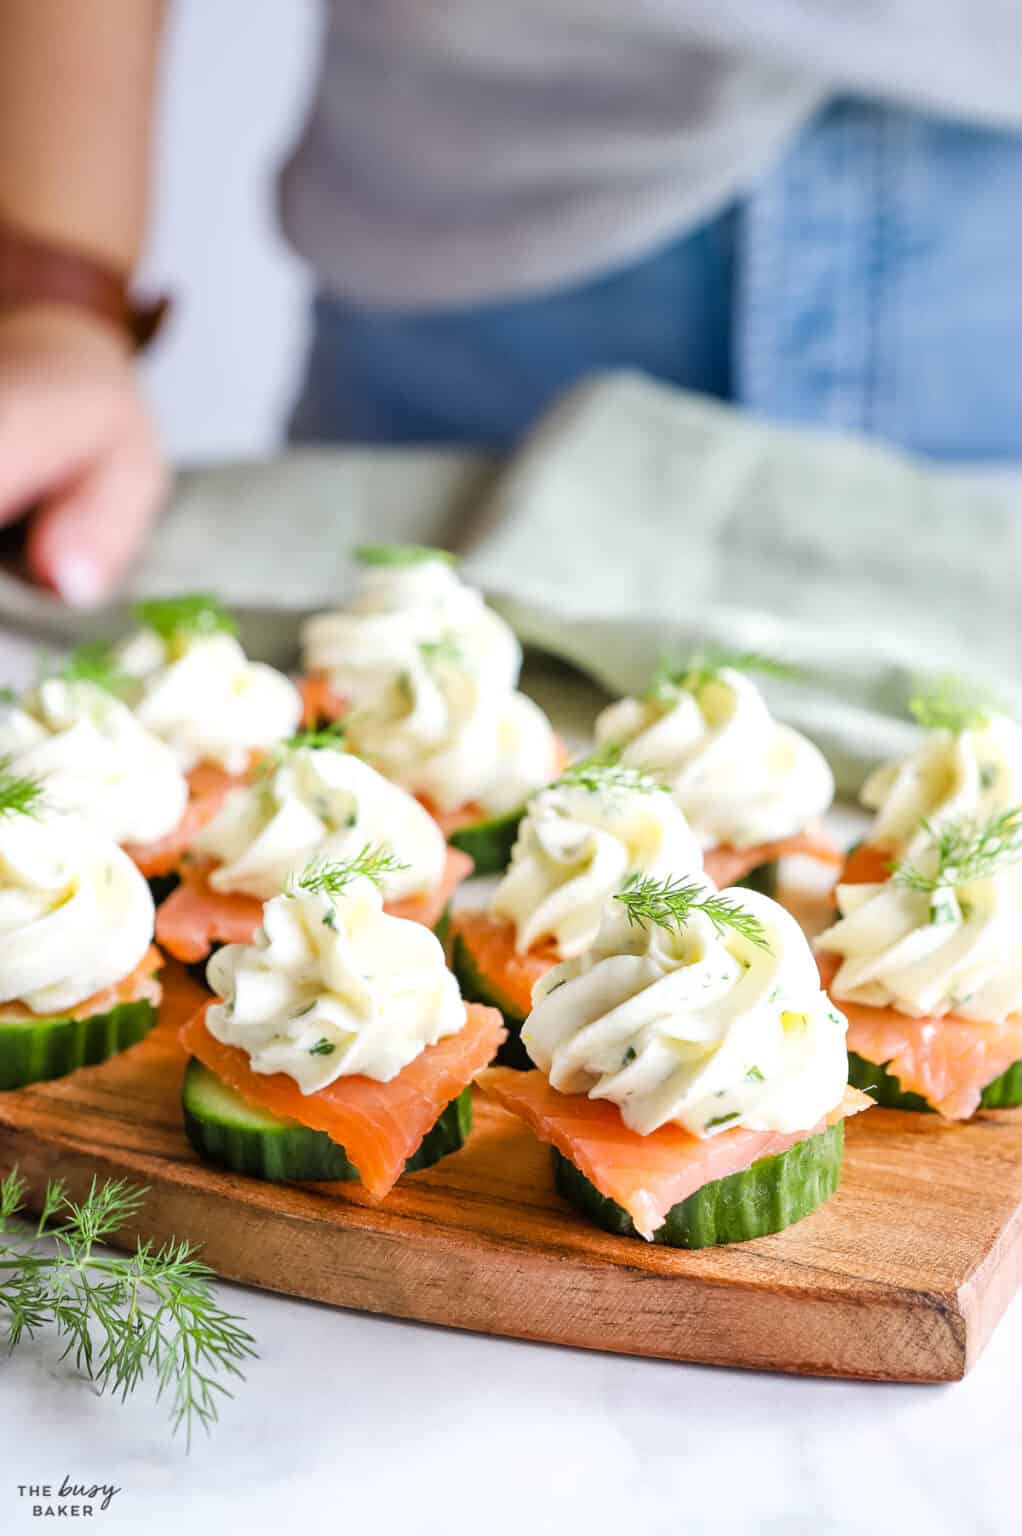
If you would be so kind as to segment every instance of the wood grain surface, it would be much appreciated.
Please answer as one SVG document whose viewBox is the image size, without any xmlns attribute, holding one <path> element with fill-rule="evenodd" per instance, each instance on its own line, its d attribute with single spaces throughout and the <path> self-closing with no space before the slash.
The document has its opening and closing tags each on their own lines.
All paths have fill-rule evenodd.
<svg viewBox="0 0 1022 1536">
<path fill-rule="evenodd" d="M 17 1161 L 37 1201 L 48 1177 L 60 1175 L 80 1197 L 94 1175 L 128 1177 L 151 1190 L 137 1223 L 121 1239 L 188 1237 L 202 1244 L 207 1262 L 232 1280 L 337 1305 L 485 1332 L 626 1353 L 809 1374 L 920 1381 L 961 1378 L 984 1346 L 1022 1277 L 1022 1111 L 991 1114 L 959 1127 L 928 1116 L 874 1110 L 849 1122 L 842 1190 L 826 1207 L 785 1233 L 748 1244 L 691 1253 L 664 1250 L 601 1233 L 568 1206 L 553 1191 L 549 1154 L 514 1118 L 477 1096 L 475 1130 L 467 1148 L 428 1170 L 406 1177 L 381 1206 L 348 1185 L 276 1186 L 218 1171 L 199 1163 L 183 1136 L 179 1100 L 184 1058 L 176 1042 L 175 1024 L 203 995 L 188 979 L 175 976 L 162 1023 L 145 1042 L 109 1062 L 54 1083 L 0 1095 L 0 1172 Z"/>
</svg>

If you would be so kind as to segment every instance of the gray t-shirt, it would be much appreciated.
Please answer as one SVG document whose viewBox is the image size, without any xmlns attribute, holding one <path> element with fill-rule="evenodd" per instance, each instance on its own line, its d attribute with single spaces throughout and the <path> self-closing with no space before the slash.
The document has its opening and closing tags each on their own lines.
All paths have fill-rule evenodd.
<svg viewBox="0 0 1022 1536">
<path fill-rule="evenodd" d="M 301 141 L 283 174 L 281 193 L 285 230 L 327 290 L 365 304 L 406 307 L 486 302 L 577 281 L 628 262 L 714 214 L 751 184 L 825 99 L 837 90 L 859 91 L 1008 128 L 1022 126 L 1022 5 L 1012 0 L 817 0 L 332 0 L 319 86 Z"/>
</svg>

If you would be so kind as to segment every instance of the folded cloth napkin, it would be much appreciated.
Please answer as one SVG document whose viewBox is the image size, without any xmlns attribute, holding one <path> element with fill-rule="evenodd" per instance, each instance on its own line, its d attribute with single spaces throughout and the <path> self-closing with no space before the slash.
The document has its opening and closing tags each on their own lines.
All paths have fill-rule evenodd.
<svg viewBox="0 0 1022 1536">
<path fill-rule="evenodd" d="M 767 687 L 777 711 L 816 738 L 832 758 L 841 788 L 852 792 L 877 759 L 906 748 L 914 736 L 903 711 L 915 676 L 944 670 L 981 678 L 1022 716 L 1016 588 L 1022 565 L 1022 477 L 940 469 L 859 439 L 767 424 L 738 411 L 625 373 L 599 376 L 564 397 L 505 467 L 471 454 L 345 448 L 291 452 L 270 463 L 186 471 L 133 583 L 133 594 L 212 588 L 240 613 L 247 646 L 283 666 L 296 660 L 299 623 L 308 613 L 340 601 L 351 579 L 348 550 L 361 539 L 438 543 L 462 552 L 466 576 L 484 587 L 526 642 L 585 671 L 614 693 L 640 688 L 658 659 L 709 642 L 768 653 L 798 665 L 801 680 Z M 0 615 L 7 626 L 52 645 L 118 629 L 124 610 L 81 617 L 11 577 L 0 577 Z"/>
</svg>

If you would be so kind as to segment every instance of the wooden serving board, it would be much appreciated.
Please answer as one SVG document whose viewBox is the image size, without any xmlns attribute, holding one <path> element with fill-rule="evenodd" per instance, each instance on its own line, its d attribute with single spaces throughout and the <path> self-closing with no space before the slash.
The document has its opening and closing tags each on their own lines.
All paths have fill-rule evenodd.
<svg viewBox="0 0 1022 1536">
<path fill-rule="evenodd" d="M 212 1268 L 231 1279 L 328 1303 L 490 1333 L 640 1355 L 821 1375 L 920 1381 L 960 1379 L 981 1351 L 1022 1278 L 1022 1111 L 992 1114 L 958 1127 L 932 1117 L 875 1110 L 849 1121 L 842 1190 L 823 1210 L 782 1234 L 744 1245 L 685 1254 L 610 1236 L 589 1225 L 553 1191 L 549 1155 L 515 1119 L 477 1095 L 475 1132 L 464 1151 L 402 1181 L 382 1206 L 349 1185 L 275 1186 L 217 1171 L 198 1162 L 183 1136 L 178 1095 L 185 1060 L 176 1042 L 175 1022 L 203 997 L 193 982 L 176 977 L 160 1025 L 146 1041 L 118 1058 L 58 1082 L 0 1095 L 0 1172 L 17 1162 L 37 1203 L 48 1177 L 60 1175 L 80 1198 L 94 1175 L 126 1177 L 151 1189 L 136 1226 L 121 1234 L 127 1247 L 140 1235 L 160 1242 L 174 1235 L 199 1241 Z"/>
</svg>

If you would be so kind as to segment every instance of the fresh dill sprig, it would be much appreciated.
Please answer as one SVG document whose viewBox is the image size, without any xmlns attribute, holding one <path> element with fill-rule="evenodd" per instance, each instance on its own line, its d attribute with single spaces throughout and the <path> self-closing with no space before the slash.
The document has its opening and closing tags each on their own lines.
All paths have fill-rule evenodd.
<svg viewBox="0 0 1022 1536">
<path fill-rule="evenodd" d="M 591 793 L 651 793 L 666 789 L 657 779 L 639 769 L 622 765 L 620 759 L 623 749 L 620 743 L 610 743 L 588 756 L 569 765 L 553 783 L 552 788 L 579 788 Z"/>
<path fill-rule="evenodd" d="M 446 635 L 435 641 L 420 642 L 419 651 L 427 665 L 447 664 L 457 665 L 463 662 L 464 654 L 456 639 L 451 635 Z"/>
<path fill-rule="evenodd" d="M 285 753 L 306 749 L 315 750 L 345 750 L 347 732 L 344 724 L 338 720 L 321 727 L 301 729 L 281 743 L 278 750 Z"/>
<path fill-rule="evenodd" d="M 163 598 L 146 599 L 135 604 L 132 611 L 137 622 L 144 627 L 152 630 L 167 643 L 182 635 L 195 636 L 218 634 L 236 634 L 238 626 L 235 620 L 214 595 L 202 592 Z"/>
<path fill-rule="evenodd" d="M 681 930 L 693 912 L 703 912 L 719 933 L 728 927 L 755 946 L 769 952 L 770 946 L 760 920 L 724 894 L 710 891 L 701 882 L 668 877 L 658 881 L 654 877 L 634 875 L 614 899 L 624 905 L 630 924 L 644 927 L 648 925 Z"/>
<path fill-rule="evenodd" d="M 333 897 L 340 894 L 356 879 L 365 877 L 381 889 L 387 876 L 407 869 L 407 864 L 401 862 L 382 844 L 367 844 L 352 858 L 345 861 L 314 861 L 309 863 L 300 874 L 290 879 L 288 893 L 294 895 L 300 891 L 314 894 L 319 893 Z"/>
<path fill-rule="evenodd" d="M 679 692 L 697 693 L 705 686 L 718 678 L 722 670 L 729 669 L 768 676 L 780 680 L 792 680 L 801 676 L 801 669 L 790 663 L 755 651 L 730 651 L 722 647 L 708 646 L 700 649 L 684 662 L 665 658 L 657 667 L 644 694 L 645 698 L 656 701 L 667 701 Z"/>
<path fill-rule="evenodd" d="M 11 761 L 9 756 L 0 757 L 0 817 L 8 815 L 22 815 L 35 816 L 42 810 L 44 802 L 44 787 L 41 781 L 33 777 L 16 775 L 10 771 Z"/>
<path fill-rule="evenodd" d="M 54 676 L 69 683 L 84 682 L 94 685 L 119 698 L 125 698 L 133 689 L 133 680 L 121 670 L 112 647 L 104 642 L 90 642 L 80 646 L 67 657 Z"/>
<path fill-rule="evenodd" d="M 49 1326 L 66 1342 L 63 1354 L 102 1391 L 109 1388 L 124 1401 L 148 1373 L 155 1378 L 158 1398 L 168 1395 L 173 1433 L 183 1428 L 188 1445 L 196 1424 L 209 1431 L 218 1418 L 219 1397 L 232 1396 L 221 1377 L 244 1379 L 238 1362 L 255 1357 L 254 1340 L 235 1317 L 218 1307 L 211 1292 L 212 1271 L 196 1259 L 193 1245 L 173 1238 L 158 1249 L 140 1240 L 133 1254 L 109 1256 L 95 1253 L 94 1247 L 122 1227 L 138 1212 L 146 1192 L 121 1181 L 93 1182 L 83 1202 L 72 1202 L 62 1181 L 48 1183 L 37 1225 L 11 1229 L 11 1223 L 23 1206 L 26 1186 L 15 1167 L 0 1183 L 0 1233 L 18 1237 L 21 1241 L 0 1243 L 0 1306 L 10 1350 Z M 57 1218 L 61 1223 L 46 1235 L 46 1225 Z M 45 1234 L 53 1246 L 41 1247 Z"/>
<path fill-rule="evenodd" d="M 353 549 L 352 556 L 356 563 L 367 566 L 408 567 L 434 561 L 440 561 L 450 565 L 457 564 L 458 557 L 449 551 L 436 547 L 414 544 L 360 544 Z"/>
<path fill-rule="evenodd" d="M 928 730 L 946 729 L 956 735 L 967 729 L 982 726 L 995 714 L 1004 712 L 1004 706 L 985 685 L 973 683 L 950 674 L 934 678 L 917 680 L 908 704 L 909 712 L 920 726 Z"/>
<path fill-rule="evenodd" d="M 954 888 L 991 877 L 1003 869 L 1022 861 L 1022 805 L 993 814 L 984 824 L 969 818 L 954 819 L 935 826 L 929 821 L 922 823 L 937 861 L 933 874 L 926 873 L 910 860 L 903 860 L 892 865 L 892 877 L 895 882 L 917 892 L 931 894 L 942 888 Z"/>
</svg>

